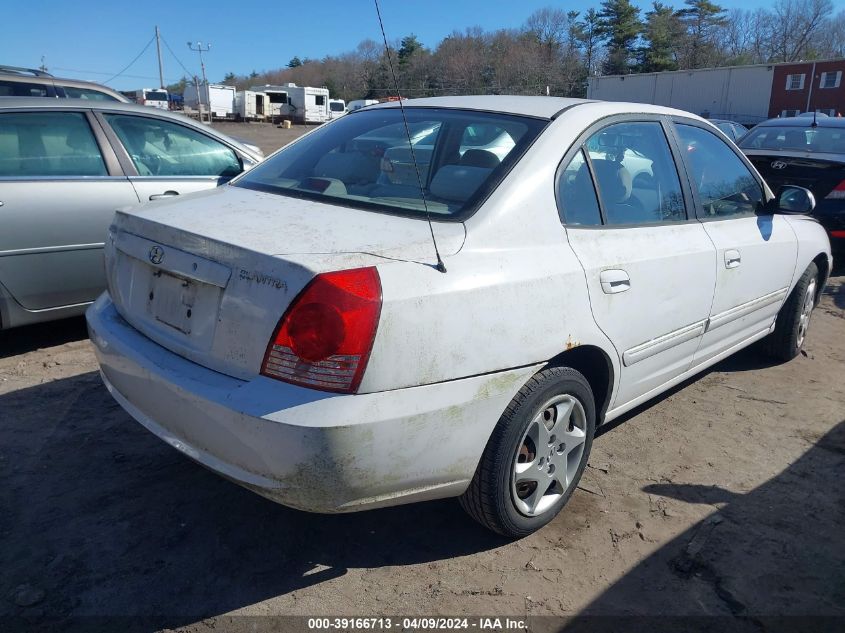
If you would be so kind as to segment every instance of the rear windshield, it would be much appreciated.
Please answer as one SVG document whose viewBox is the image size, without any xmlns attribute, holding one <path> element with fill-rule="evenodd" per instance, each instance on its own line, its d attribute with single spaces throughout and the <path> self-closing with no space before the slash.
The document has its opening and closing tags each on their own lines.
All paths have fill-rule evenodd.
<svg viewBox="0 0 845 633">
<path fill-rule="evenodd" d="M 330 102 L 329 106 L 332 111 L 339 112 L 344 110 L 345 108 L 343 103 L 335 102 Z"/>
<path fill-rule="evenodd" d="M 405 108 L 416 166 L 399 108 L 358 111 L 320 128 L 261 163 L 235 182 L 237 186 L 288 196 L 312 199 L 359 208 L 385 211 L 413 217 L 426 217 L 423 197 L 432 216 L 455 217 L 468 215 L 498 183 L 545 126 L 546 121 L 520 116 L 434 108 Z"/>
<path fill-rule="evenodd" d="M 150 101 L 167 101 L 167 92 L 146 92 L 144 99 Z"/>
<path fill-rule="evenodd" d="M 839 128 L 784 126 L 758 126 L 750 131 L 741 141 L 739 145 L 742 149 L 765 150 L 786 150 L 828 153 L 845 154 L 845 127 Z"/>
</svg>

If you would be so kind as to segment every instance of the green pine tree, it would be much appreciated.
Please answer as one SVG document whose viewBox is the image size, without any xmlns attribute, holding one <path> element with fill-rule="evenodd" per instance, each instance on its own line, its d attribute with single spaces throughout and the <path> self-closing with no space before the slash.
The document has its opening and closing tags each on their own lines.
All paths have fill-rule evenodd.
<svg viewBox="0 0 845 633">
<path fill-rule="evenodd" d="M 639 9 L 628 0 L 604 0 L 601 5 L 601 10 L 598 15 L 600 20 L 600 33 L 605 41 L 608 55 L 604 65 L 604 71 L 608 74 L 628 74 L 634 69 L 634 61 L 637 40 L 642 30 L 642 24 L 639 18 Z"/>
<path fill-rule="evenodd" d="M 641 72 L 657 72 L 677 69 L 676 50 L 677 42 L 683 37 L 683 25 L 672 7 L 655 0 L 652 9 L 644 15 L 646 19 L 643 34 L 645 45 L 640 49 L 641 65 Z"/>
</svg>

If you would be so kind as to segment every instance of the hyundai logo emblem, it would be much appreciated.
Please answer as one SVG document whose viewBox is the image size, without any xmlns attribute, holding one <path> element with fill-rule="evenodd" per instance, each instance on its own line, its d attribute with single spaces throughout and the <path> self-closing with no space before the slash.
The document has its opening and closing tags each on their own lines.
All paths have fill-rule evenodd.
<svg viewBox="0 0 845 633">
<path fill-rule="evenodd" d="M 153 264 L 157 265 L 161 263 L 164 257 L 164 251 L 162 247 L 155 245 L 150 249 L 149 254 L 149 259 Z"/>
<path fill-rule="evenodd" d="M 774 169 L 781 170 L 787 167 L 787 164 L 784 162 L 779 160 L 771 163 L 771 167 Z"/>
</svg>

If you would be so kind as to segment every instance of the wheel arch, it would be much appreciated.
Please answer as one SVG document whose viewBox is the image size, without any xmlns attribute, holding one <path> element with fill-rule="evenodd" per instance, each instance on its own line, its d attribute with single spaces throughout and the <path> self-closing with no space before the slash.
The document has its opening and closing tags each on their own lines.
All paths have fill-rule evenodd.
<svg viewBox="0 0 845 633">
<path fill-rule="evenodd" d="M 615 377 L 615 372 L 610 356 L 598 346 L 585 344 L 564 351 L 549 360 L 546 367 L 569 367 L 578 371 L 586 378 L 594 394 L 597 418 L 597 426 L 603 423 L 613 392 Z"/>
<path fill-rule="evenodd" d="M 813 263 L 818 267 L 819 275 L 815 299 L 817 305 L 820 300 L 822 293 L 826 284 L 831 271 L 831 262 L 826 253 L 820 253 L 813 259 Z"/>
</svg>

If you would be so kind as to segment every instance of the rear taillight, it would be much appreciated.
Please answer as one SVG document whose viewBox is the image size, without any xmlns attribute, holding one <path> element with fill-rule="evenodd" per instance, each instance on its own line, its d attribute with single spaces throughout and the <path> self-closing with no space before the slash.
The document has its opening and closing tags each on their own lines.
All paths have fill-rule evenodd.
<svg viewBox="0 0 845 633">
<path fill-rule="evenodd" d="M 322 390 L 346 393 L 354 393 L 360 385 L 374 341 L 382 304 L 380 280 L 376 268 L 370 267 L 321 274 L 314 278 L 293 301 L 280 321 L 266 351 L 261 371 L 262 375 L 294 384 Z"/>
<path fill-rule="evenodd" d="M 845 180 L 842 180 L 826 197 L 826 199 L 845 199 Z"/>
</svg>

